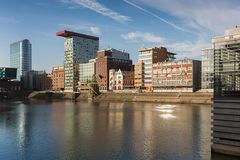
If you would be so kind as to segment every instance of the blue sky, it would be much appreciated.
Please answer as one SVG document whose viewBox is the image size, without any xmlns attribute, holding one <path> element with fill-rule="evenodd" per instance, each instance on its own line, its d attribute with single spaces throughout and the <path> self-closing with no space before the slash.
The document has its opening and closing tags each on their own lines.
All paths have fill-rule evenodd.
<svg viewBox="0 0 240 160">
<path fill-rule="evenodd" d="M 143 47 L 165 46 L 171 51 L 177 53 L 179 58 L 189 57 L 200 60 L 201 50 L 205 48 L 211 47 L 211 39 L 213 36 L 222 35 L 225 29 L 240 25 L 239 16 L 240 18 L 240 1 L 236 0 L 161 0 L 20 0 L 0 0 L 0 66 L 9 66 L 9 47 L 10 43 L 27 38 L 32 42 L 33 48 L 33 69 L 50 71 L 52 66 L 63 65 L 63 38 L 55 36 L 56 32 L 65 29 L 93 35 L 100 37 L 100 49 L 109 47 L 124 50 L 130 53 L 132 59 L 135 61 L 138 55 L 137 50 Z"/>
</svg>

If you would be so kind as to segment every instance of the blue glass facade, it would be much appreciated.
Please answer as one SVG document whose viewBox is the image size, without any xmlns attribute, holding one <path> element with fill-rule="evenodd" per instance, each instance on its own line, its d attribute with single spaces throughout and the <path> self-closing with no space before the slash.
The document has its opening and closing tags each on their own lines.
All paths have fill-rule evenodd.
<svg viewBox="0 0 240 160">
<path fill-rule="evenodd" d="M 25 71 L 29 71 L 32 70 L 32 46 L 29 40 L 25 39 L 24 40 L 16 42 L 10 45 L 10 66 L 14 68 L 17 68 L 17 78 L 19 81 L 21 77 Z"/>
<path fill-rule="evenodd" d="M 12 68 L 0 67 L 0 79 L 16 79 L 16 75 L 17 69 L 16 68 Z"/>
</svg>

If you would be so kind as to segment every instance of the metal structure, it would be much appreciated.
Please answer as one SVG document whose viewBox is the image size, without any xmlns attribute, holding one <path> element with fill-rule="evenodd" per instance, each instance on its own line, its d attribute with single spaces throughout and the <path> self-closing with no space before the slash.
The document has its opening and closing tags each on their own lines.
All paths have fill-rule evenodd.
<svg viewBox="0 0 240 160">
<path fill-rule="evenodd" d="M 240 107 L 240 28 L 237 27 L 232 29 L 226 30 L 224 36 L 213 38 L 214 54 L 214 93 L 213 116 L 213 125 L 212 129 L 213 133 L 212 143 L 213 141 L 212 150 L 215 152 L 240 156 Z"/>
</svg>

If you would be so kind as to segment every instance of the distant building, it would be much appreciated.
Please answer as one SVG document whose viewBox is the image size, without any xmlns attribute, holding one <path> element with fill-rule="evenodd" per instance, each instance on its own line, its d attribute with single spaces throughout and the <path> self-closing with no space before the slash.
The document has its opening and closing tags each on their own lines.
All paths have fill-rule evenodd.
<svg viewBox="0 0 240 160">
<path fill-rule="evenodd" d="M 57 36 L 60 36 L 65 37 L 64 48 L 64 77 L 65 75 L 64 81 L 64 85 L 65 91 L 67 91 L 72 92 L 77 90 L 77 87 L 79 79 L 79 64 L 82 63 L 86 63 L 91 59 L 95 58 L 98 50 L 99 48 L 99 38 L 97 37 L 87 35 L 68 31 L 62 31 L 57 33 Z"/>
<path fill-rule="evenodd" d="M 95 75 L 96 67 L 96 59 L 92 59 L 87 63 L 83 63 L 79 64 L 79 82 L 82 83 L 86 83 L 90 81 L 93 81 Z"/>
<path fill-rule="evenodd" d="M 172 61 L 166 62 L 161 62 L 153 64 L 153 73 L 152 77 L 153 89 L 154 92 L 193 92 L 201 88 L 201 62 L 196 60 L 186 59 L 183 60 Z"/>
<path fill-rule="evenodd" d="M 175 58 L 175 54 L 167 51 L 167 49 L 163 47 L 157 48 L 159 47 L 155 47 L 153 48 L 145 48 L 138 51 L 139 53 L 138 60 L 136 64 L 135 65 L 135 78 L 136 76 L 135 85 L 137 87 L 141 87 L 139 88 L 151 90 L 152 88 L 152 65 L 155 63 L 161 62 L 174 60 Z M 142 73 L 142 75 L 139 74 Z"/>
<path fill-rule="evenodd" d="M 201 88 L 204 89 L 213 90 L 214 86 L 214 50 L 212 49 L 204 49 L 202 52 L 202 77 Z"/>
<path fill-rule="evenodd" d="M 11 80 L 16 79 L 17 70 L 16 68 L 0 67 L 0 93 L 3 92 L 12 92 L 21 91 L 23 87 L 22 88 L 22 83 L 19 81 L 13 81 Z"/>
<path fill-rule="evenodd" d="M 134 89 L 134 71 L 122 71 L 119 69 L 118 71 L 114 69 L 110 69 L 109 72 L 109 90 L 119 90 Z"/>
<path fill-rule="evenodd" d="M 13 43 L 10 46 L 10 66 L 13 68 L 17 68 L 17 78 L 19 81 L 21 77 L 25 71 L 30 71 L 32 68 L 32 46 L 29 40 L 25 39 L 24 40 Z"/>
<path fill-rule="evenodd" d="M 48 74 L 44 71 L 38 71 L 30 70 L 32 71 L 28 71 L 24 72 L 23 79 L 24 85 L 24 89 L 29 90 L 36 90 L 40 91 L 47 90 L 51 90 L 52 88 L 52 79 L 50 74 Z"/>
<path fill-rule="evenodd" d="M 128 53 L 114 49 L 110 48 L 112 49 L 102 50 L 98 51 L 98 53 L 96 61 L 96 78 L 99 85 L 99 90 L 109 90 L 109 70 L 112 69 L 116 69 L 116 70 L 120 69 L 123 71 L 130 71 L 133 69 L 132 66 L 132 60 L 130 60 L 130 58 L 129 53 Z"/>
<path fill-rule="evenodd" d="M 52 80 L 52 90 L 57 91 L 64 90 L 64 68 L 63 66 L 59 66 L 57 67 L 53 67 L 52 70 L 51 78 Z"/>
<path fill-rule="evenodd" d="M 240 156 L 240 107 L 240 27 L 230 29 L 226 30 L 223 36 L 216 37 L 212 39 L 214 50 L 214 92 L 213 117 L 213 126 L 212 128 L 213 134 L 212 143 L 213 141 L 212 150 L 215 152 Z"/>
<path fill-rule="evenodd" d="M 17 69 L 15 68 L 1 67 L 0 68 L 0 79 L 6 79 L 7 80 L 16 79 Z"/>
</svg>

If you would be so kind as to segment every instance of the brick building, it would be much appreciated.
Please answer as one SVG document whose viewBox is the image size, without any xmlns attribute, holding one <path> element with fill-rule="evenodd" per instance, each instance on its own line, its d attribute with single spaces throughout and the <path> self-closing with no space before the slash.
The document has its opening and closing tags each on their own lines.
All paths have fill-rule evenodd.
<svg viewBox="0 0 240 160">
<path fill-rule="evenodd" d="M 52 90 L 57 91 L 64 90 L 64 68 L 63 66 L 59 66 L 57 67 L 53 67 L 52 70 L 51 78 L 52 80 Z"/>
<path fill-rule="evenodd" d="M 116 69 L 116 70 L 120 69 L 123 71 L 131 71 L 132 69 L 132 60 L 130 60 L 129 55 L 129 53 L 124 52 L 116 50 L 117 49 L 108 49 L 106 50 L 102 50 L 98 51 L 96 62 L 96 78 L 99 85 L 99 89 L 102 90 L 108 90 L 109 88 L 109 70 L 112 69 Z"/>
</svg>

